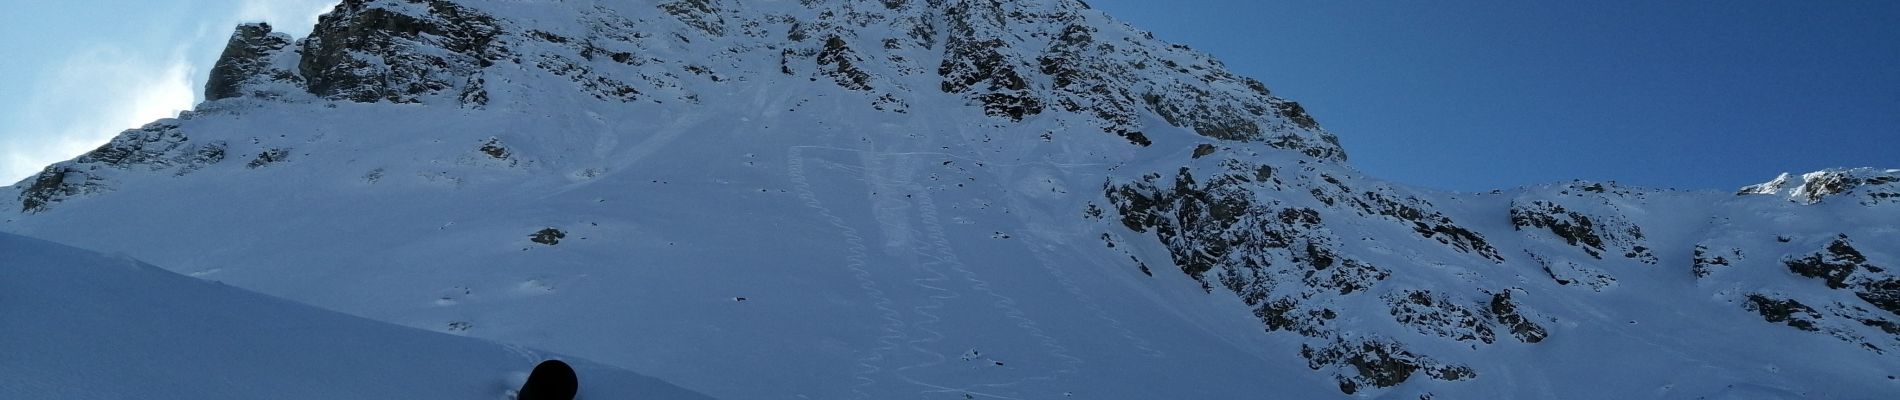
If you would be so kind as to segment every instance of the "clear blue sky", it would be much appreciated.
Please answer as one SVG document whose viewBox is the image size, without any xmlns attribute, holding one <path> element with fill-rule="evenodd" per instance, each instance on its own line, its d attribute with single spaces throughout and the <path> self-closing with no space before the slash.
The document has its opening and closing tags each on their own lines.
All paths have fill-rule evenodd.
<svg viewBox="0 0 1900 400">
<path fill-rule="evenodd" d="M 1261 79 L 1278 95 L 1301 102 L 1326 128 L 1339 135 L 1354 164 L 1373 175 L 1424 186 L 1463 190 L 1480 190 L 1582 178 L 1659 187 L 1731 189 L 1772 179 L 1779 172 L 1804 172 L 1834 166 L 1900 168 L 1900 1 L 1321 1 L 1203 1 L 1087 0 L 1091 5 L 1162 37 L 1215 55 L 1239 73 Z"/>
<path fill-rule="evenodd" d="M 1462 190 L 1482 190 L 1579 178 L 1664 187 L 1729 189 L 1770 179 L 1776 174 L 1840 166 L 1900 167 L 1900 1 L 1432 1 L 1093 0 L 1089 3 L 1168 40 L 1213 53 L 1238 73 L 1261 79 L 1278 94 L 1303 103 L 1330 130 L 1340 135 L 1355 165 L 1375 175 L 1417 185 Z M 0 181 L 11 182 L 51 162 L 72 157 L 122 130 L 190 106 L 232 25 L 241 20 L 269 20 L 299 35 L 327 0 L 80 0 L 14 4 L 0 22 L 0 133 Z"/>
</svg>

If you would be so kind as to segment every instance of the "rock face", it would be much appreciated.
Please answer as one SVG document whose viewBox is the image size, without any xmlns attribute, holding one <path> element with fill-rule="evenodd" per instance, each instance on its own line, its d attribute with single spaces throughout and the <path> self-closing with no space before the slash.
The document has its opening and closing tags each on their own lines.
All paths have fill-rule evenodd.
<svg viewBox="0 0 1900 400">
<path fill-rule="evenodd" d="M 326 98 L 359 101 L 419 102 L 422 96 L 469 86 L 489 57 L 500 57 L 489 47 L 499 33 L 494 18 L 450 1 L 440 0 L 391 2 L 371 0 L 343 1 L 331 12 L 321 17 L 311 36 L 303 41 L 299 70 L 307 81 L 310 92 Z"/>
<path fill-rule="evenodd" d="M 270 25 L 261 23 L 239 25 L 226 46 L 218 61 L 214 65 L 207 80 L 204 94 L 207 101 L 244 96 L 269 97 L 283 94 L 268 91 L 271 82 L 302 89 L 303 78 L 293 69 L 278 64 L 287 58 L 293 60 L 296 54 L 284 54 L 293 51 L 292 40 L 288 35 L 273 32 Z"/>
<path fill-rule="evenodd" d="M 136 172 L 162 172 L 174 175 L 185 175 L 224 160 L 227 146 L 223 140 L 192 141 L 175 121 L 161 121 L 149 124 L 139 129 L 125 131 L 106 144 L 73 160 L 47 167 L 44 171 L 17 185 L 19 206 L 18 210 L 23 213 L 37 213 L 69 198 L 110 191 L 113 178 L 121 174 Z"/>
<path fill-rule="evenodd" d="M 1234 398 L 1276 390 L 1298 397 L 1538 398 L 1564 393 L 1681 398 L 1743 396 L 1738 387 L 1770 387 L 1789 397 L 1858 397 L 1892 391 L 1880 368 L 1900 368 L 1900 281 L 1890 271 L 1900 253 L 1900 177 L 1895 170 L 1853 169 L 1789 175 L 1733 193 L 1660 190 L 1579 181 L 1479 194 L 1446 193 L 1382 181 L 1351 168 L 1336 139 L 1298 104 L 1188 48 L 1161 41 L 1073 0 L 518 2 L 347 0 L 321 18 L 310 37 L 295 41 L 260 24 L 239 26 L 214 69 L 200 109 L 124 133 L 103 147 L 0 191 L 0 228 L 112 248 L 176 268 L 202 268 L 235 285 L 407 324 L 594 354 L 620 366 L 706 365 L 673 377 L 730 397 L 905 398 L 934 394 L 1037 399 L 1088 387 L 1136 398 Z M 580 319 L 572 337 L 510 329 L 509 320 L 602 306 L 629 307 Z M 428 275 L 430 287 L 385 288 L 387 297 L 325 297 L 369 282 Z M 741 314 L 679 299 L 733 298 L 723 290 L 747 290 L 747 304 L 801 311 Z M 766 336 L 748 324 L 803 312 L 823 322 L 787 321 Z M 625 331 L 638 331 L 661 345 L 628 346 Z M 770 382 L 753 388 L 720 378 L 736 376 Z M 783 365 L 754 363 L 757 354 L 783 355 Z M 992 336 L 1021 339 L 989 350 Z M 789 369 L 823 377 L 772 375 Z"/>
</svg>

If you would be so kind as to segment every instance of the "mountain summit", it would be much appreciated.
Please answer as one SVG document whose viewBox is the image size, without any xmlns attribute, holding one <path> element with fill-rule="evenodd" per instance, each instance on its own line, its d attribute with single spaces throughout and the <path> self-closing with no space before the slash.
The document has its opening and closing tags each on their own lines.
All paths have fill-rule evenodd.
<svg viewBox="0 0 1900 400">
<path fill-rule="evenodd" d="M 1730 192 L 1657 190 L 1581 181 L 1484 193 L 1444 193 L 1384 181 L 1352 169 L 1337 141 L 1296 103 L 1184 46 L 1168 44 L 1073 0 L 785 1 L 547 1 L 349 0 L 321 18 L 309 38 L 290 38 L 263 24 L 239 25 L 206 85 L 206 102 L 177 118 L 154 122 L 0 192 L 0 230 L 131 256 L 174 271 L 368 318 L 579 355 L 721 398 L 1502 398 L 1880 398 L 1900 389 L 1900 291 L 1896 170 L 1826 170 Z"/>
</svg>

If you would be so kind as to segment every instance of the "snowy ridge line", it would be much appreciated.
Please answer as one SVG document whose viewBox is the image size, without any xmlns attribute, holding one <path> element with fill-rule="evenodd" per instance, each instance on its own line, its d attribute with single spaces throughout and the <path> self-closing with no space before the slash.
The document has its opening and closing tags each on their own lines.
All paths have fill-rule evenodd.
<svg viewBox="0 0 1900 400">
<path fill-rule="evenodd" d="M 876 339 L 884 345 L 857 359 L 860 368 L 853 373 L 853 379 L 860 382 L 850 388 L 861 399 L 873 398 L 864 390 L 878 382 L 872 375 L 883 370 L 875 364 L 899 346 L 898 342 L 907 337 L 901 330 L 907 324 L 900 319 L 901 313 L 893 308 L 893 303 L 878 286 L 866 266 L 868 250 L 858 232 L 821 203 L 813 191 L 806 175 L 805 164 L 801 149 L 794 147 L 788 149 L 787 172 L 800 199 L 804 200 L 805 205 L 817 211 L 844 236 L 850 253 L 846 258 L 846 268 L 851 270 L 860 287 L 873 301 L 874 307 L 881 311 L 880 317 L 886 322 L 881 329 L 885 333 Z"/>
</svg>

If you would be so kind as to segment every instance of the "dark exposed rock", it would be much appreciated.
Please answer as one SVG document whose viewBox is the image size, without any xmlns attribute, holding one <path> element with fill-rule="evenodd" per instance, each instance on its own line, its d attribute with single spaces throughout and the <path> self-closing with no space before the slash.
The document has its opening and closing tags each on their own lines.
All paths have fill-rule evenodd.
<svg viewBox="0 0 1900 400">
<path fill-rule="evenodd" d="M 837 36 L 831 36 L 826 40 L 823 50 L 817 54 L 817 63 L 822 67 L 831 67 L 823 73 L 830 76 L 842 87 L 853 90 L 866 91 L 871 89 L 870 82 L 871 76 L 856 65 L 862 61 L 849 47 L 843 39 Z"/>
<path fill-rule="evenodd" d="M 1815 309 L 1792 299 L 1778 299 L 1760 294 L 1751 294 L 1747 296 L 1748 302 L 1743 305 L 1745 309 L 1759 313 L 1766 321 L 1776 323 L 1784 323 L 1789 326 L 1806 331 L 1818 331 L 1815 321 L 1823 317 Z"/>
<path fill-rule="evenodd" d="M 311 93 L 327 98 L 366 102 L 416 102 L 426 95 L 461 87 L 471 80 L 490 55 L 490 46 L 500 31 L 494 18 L 447 0 L 345 0 L 321 18 L 309 37 L 304 40 L 299 67 Z M 384 2 L 401 2 L 426 8 L 426 14 L 414 15 L 385 6 Z M 442 51 L 418 51 L 426 47 L 436 48 Z"/>
<path fill-rule="evenodd" d="M 530 236 L 530 240 L 535 243 L 546 245 L 557 245 L 560 241 L 566 237 L 566 233 L 560 229 L 549 227 L 536 232 Z"/>
<path fill-rule="evenodd" d="M 1478 374 L 1467 366 L 1442 363 L 1427 357 L 1410 352 L 1402 345 L 1381 338 L 1355 341 L 1338 340 L 1325 347 L 1302 346 L 1301 355 L 1308 360 L 1308 367 L 1317 370 L 1330 366 L 1340 367 L 1335 376 L 1341 391 L 1347 394 L 1356 393 L 1360 388 L 1368 386 L 1380 388 L 1395 386 L 1406 381 L 1413 375 L 1421 372 L 1435 379 L 1447 381 L 1456 381 L 1475 378 Z"/>
<path fill-rule="evenodd" d="M 1488 344 L 1495 342 L 1495 334 L 1490 324 L 1480 317 L 1480 313 L 1442 294 L 1424 290 L 1405 290 L 1384 295 L 1390 313 L 1400 324 L 1412 327 L 1420 333 L 1445 338 L 1456 341 L 1477 341 Z"/>
<path fill-rule="evenodd" d="M 945 92 L 973 95 L 981 104 L 987 115 L 1006 116 L 1014 120 L 1041 113 L 1043 109 L 1042 100 L 1030 90 L 1029 83 L 1018 71 L 1018 63 L 1004 53 L 1005 43 L 999 39 L 978 40 L 956 36 L 946 47 L 945 57 L 937 72 L 942 76 L 941 90 Z"/>
<path fill-rule="evenodd" d="M 1840 289 L 1849 288 L 1848 278 L 1855 273 L 1867 259 L 1851 245 L 1846 236 L 1842 235 L 1834 240 L 1824 251 L 1800 258 L 1783 259 L 1783 263 L 1793 272 L 1804 277 L 1824 279 L 1829 288 Z"/>
<path fill-rule="evenodd" d="M 1528 227 L 1546 228 L 1571 245 L 1582 245 L 1591 256 L 1601 259 L 1601 253 L 1604 244 L 1602 238 L 1594 232 L 1594 225 L 1591 219 L 1587 216 L 1565 210 L 1562 206 L 1543 201 L 1533 201 L 1526 206 L 1511 208 L 1511 219 L 1514 225 L 1520 229 Z"/>
<path fill-rule="evenodd" d="M 1626 258 L 1635 259 L 1652 265 L 1660 262 L 1649 248 L 1640 244 L 1644 237 L 1640 227 L 1615 216 L 1593 216 L 1567 208 L 1555 202 L 1543 200 L 1534 200 L 1526 202 L 1514 202 L 1510 211 L 1510 218 L 1516 229 L 1534 228 L 1548 230 L 1570 245 L 1578 247 L 1594 258 L 1602 259 L 1605 252 L 1618 247 L 1628 249 L 1621 254 Z"/>
<path fill-rule="evenodd" d="M 1283 101 L 1275 104 L 1275 108 L 1281 111 L 1281 114 L 1300 127 L 1308 129 L 1319 129 L 1318 123 L 1309 115 L 1305 111 L 1297 102 L 1287 101 Z"/>
<path fill-rule="evenodd" d="M 1822 198 L 1833 194 L 1845 192 L 1863 184 L 1863 180 L 1849 174 L 1833 173 L 1813 175 L 1806 178 L 1802 186 L 1798 191 L 1804 194 L 1804 199 L 1807 203 L 1811 204 L 1820 202 Z"/>
<path fill-rule="evenodd" d="M 1503 262 L 1504 258 L 1478 233 L 1462 227 L 1442 213 L 1434 210 L 1435 206 L 1424 200 L 1413 196 L 1405 195 L 1386 187 L 1377 187 L 1359 193 L 1334 176 L 1322 174 L 1318 177 L 1326 185 L 1316 185 L 1307 192 L 1316 199 L 1328 205 L 1345 205 L 1364 215 L 1377 215 L 1387 217 L 1405 225 L 1421 236 L 1456 249 L 1461 252 L 1475 254 L 1494 262 Z M 1272 177 L 1270 168 L 1262 175 L 1256 172 L 1263 180 Z"/>
<path fill-rule="evenodd" d="M 1439 212 L 1430 210 L 1432 204 L 1410 196 L 1399 199 L 1380 191 L 1369 191 L 1356 198 L 1352 199 L 1351 204 L 1361 211 L 1394 218 L 1411 223 L 1413 231 L 1426 238 L 1434 239 L 1440 243 L 1449 245 L 1463 252 L 1476 254 L 1494 262 L 1504 262 L 1500 254 L 1478 233 L 1459 226 L 1448 217 Z"/>
<path fill-rule="evenodd" d="M 1885 310 L 1896 315 L 1900 315 L 1900 279 L 1889 278 L 1865 283 L 1855 292 L 1856 296 L 1880 309 Z"/>
<path fill-rule="evenodd" d="M 286 160 L 290 157 L 290 153 L 288 149 L 276 148 L 268 149 L 261 152 L 249 162 L 246 165 L 247 168 L 255 169 Z"/>
<path fill-rule="evenodd" d="M 254 82 L 274 80 L 300 86 L 303 82 L 302 77 L 293 71 L 273 68 L 272 58 L 291 48 L 292 41 L 288 35 L 273 33 L 270 25 L 261 23 L 239 25 L 229 40 L 224 50 L 211 70 L 204 89 L 205 100 L 209 101 L 248 95 L 246 87 Z"/>
<path fill-rule="evenodd" d="M 1099 50 L 1093 38 L 1094 28 L 1079 24 L 1073 24 L 1064 28 L 1063 32 L 1054 38 L 1049 48 L 1037 59 L 1042 73 L 1050 77 L 1054 85 L 1057 106 L 1067 111 L 1092 115 L 1103 131 L 1120 136 L 1135 145 L 1148 146 L 1153 143 L 1140 131 L 1144 128 L 1138 121 L 1136 103 L 1126 88 L 1109 85 L 1107 74 L 1115 74 L 1118 68 L 1099 61 L 1091 53 Z"/>
<path fill-rule="evenodd" d="M 726 23 L 720 11 L 714 4 L 715 0 L 678 0 L 662 4 L 660 8 L 673 15 L 689 26 L 696 28 L 712 36 L 724 36 Z"/>
<path fill-rule="evenodd" d="M 1203 143 L 1196 146 L 1193 152 L 1192 158 L 1196 158 L 1197 159 L 1214 153 L 1217 149 L 1215 145 Z"/>
<path fill-rule="evenodd" d="M 498 138 L 490 138 L 479 147 L 478 151 L 492 158 L 500 160 L 507 160 L 511 158 L 511 153 L 509 149 L 502 144 Z"/>
<path fill-rule="evenodd" d="M 66 198 L 95 191 L 99 184 L 91 176 L 68 167 L 55 165 L 47 168 L 29 180 L 32 182 L 20 195 L 23 213 L 37 213 L 43 211 L 49 206 Z"/>
<path fill-rule="evenodd" d="M 140 170 L 151 171 L 174 170 L 177 175 L 187 174 L 224 160 L 227 146 L 221 141 L 199 143 L 188 138 L 177 124 L 160 121 L 137 129 L 125 131 L 107 143 L 66 163 L 50 166 L 30 179 L 31 183 L 21 191 L 20 198 L 23 213 L 35 213 L 43 211 L 52 205 L 71 197 L 109 190 L 104 174 L 112 170 Z"/>
<path fill-rule="evenodd" d="M 1519 305 L 1512 299 L 1510 291 L 1506 290 L 1494 294 L 1489 304 L 1489 314 L 1500 324 L 1510 330 L 1511 334 L 1526 343 L 1539 343 L 1550 335 L 1548 331 L 1521 313 Z"/>
<path fill-rule="evenodd" d="M 1736 261 L 1741 260 L 1741 248 L 1732 248 L 1725 254 L 1718 254 L 1699 244 L 1694 247 L 1692 262 L 1692 272 L 1698 279 L 1707 277 L 1717 270 L 1731 266 L 1731 256 Z"/>
</svg>

